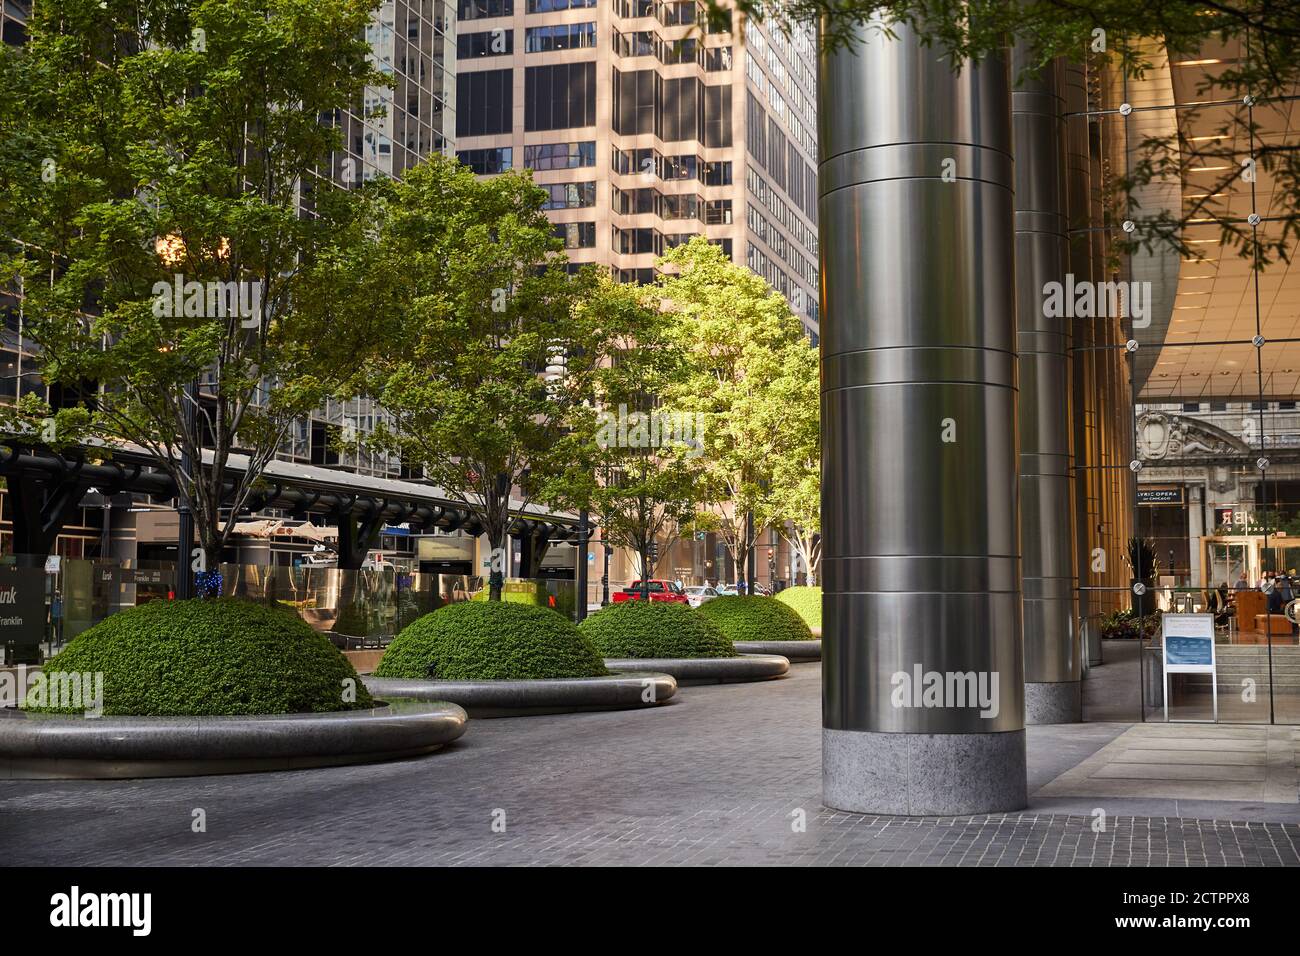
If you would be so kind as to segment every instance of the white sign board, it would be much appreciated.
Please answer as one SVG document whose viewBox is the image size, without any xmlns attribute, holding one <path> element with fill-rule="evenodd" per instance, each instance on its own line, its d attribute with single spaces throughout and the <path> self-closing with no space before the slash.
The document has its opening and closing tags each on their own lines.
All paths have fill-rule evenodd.
<svg viewBox="0 0 1300 956">
<path fill-rule="evenodd" d="M 1161 616 L 1164 681 L 1164 716 L 1168 722 L 1169 674 L 1209 674 L 1211 679 L 1213 706 L 1213 723 L 1218 721 L 1217 681 L 1214 614 L 1178 613 L 1167 613 Z"/>
</svg>

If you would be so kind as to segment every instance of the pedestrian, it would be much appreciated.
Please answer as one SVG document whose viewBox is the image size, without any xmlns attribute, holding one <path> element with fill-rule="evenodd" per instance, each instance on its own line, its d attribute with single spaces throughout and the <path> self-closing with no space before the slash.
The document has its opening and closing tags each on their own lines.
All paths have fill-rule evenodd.
<svg viewBox="0 0 1300 956">
<path fill-rule="evenodd" d="M 1248 590 L 1250 590 L 1245 571 L 1242 570 L 1234 586 L 1234 591 L 1238 592 Z"/>
</svg>

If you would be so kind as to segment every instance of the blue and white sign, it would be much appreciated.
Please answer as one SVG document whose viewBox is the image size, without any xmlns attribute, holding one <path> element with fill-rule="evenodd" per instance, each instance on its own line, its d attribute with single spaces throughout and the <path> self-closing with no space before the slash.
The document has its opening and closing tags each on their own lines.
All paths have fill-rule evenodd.
<svg viewBox="0 0 1300 956">
<path fill-rule="evenodd" d="M 1211 679 L 1213 706 L 1213 723 L 1218 721 L 1217 678 L 1214 615 L 1193 613 L 1166 613 L 1161 617 L 1163 652 L 1164 690 L 1164 715 L 1168 722 L 1169 674 L 1209 674 Z"/>
</svg>

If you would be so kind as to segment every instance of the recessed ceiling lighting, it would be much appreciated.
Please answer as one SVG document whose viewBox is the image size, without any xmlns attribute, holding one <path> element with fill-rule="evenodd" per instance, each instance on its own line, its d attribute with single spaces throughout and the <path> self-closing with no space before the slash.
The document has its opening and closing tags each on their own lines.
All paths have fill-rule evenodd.
<svg viewBox="0 0 1300 956">
<path fill-rule="evenodd" d="M 1172 66 L 1187 66 L 1206 65 L 1219 64 L 1223 62 L 1220 58 L 1206 58 L 1204 59 L 1191 60 L 1174 62 Z"/>
<path fill-rule="evenodd" d="M 1226 134 L 1218 134 L 1216 135 L 1206 135 L 1191 137 L 1189 137 L 1189 142 L 1200 142 L 1221 140 L 1226 138 Z"/>
<path fill-rule="evenodd" d="M 1213 166 L 1193 167 L 1189 168 L 1189 172 L 1225 171 L 1234 167 L 1223 165 L 1221 166 Z"/>
</svg>

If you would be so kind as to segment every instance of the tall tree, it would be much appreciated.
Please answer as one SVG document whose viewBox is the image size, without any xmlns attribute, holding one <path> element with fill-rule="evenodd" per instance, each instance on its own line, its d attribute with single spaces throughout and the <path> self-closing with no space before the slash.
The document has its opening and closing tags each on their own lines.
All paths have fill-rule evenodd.
<svg viewBox="0 0 1300 956">
<path fill-rule="evenodd" d="M 802 339 L 783 350 L 784 362 L 781 372 L 769 387 L 769 400 L 763 407 L 763 420 L 777 443 L 769 489 L 762 506 L 764 523 L 776 529 L 799 557 L 811 585 L 818 582 L 821 551 L 820 541 L 821 487 L 820 389 L 818 350 L 808 339 Z"/>
<path fill-rule="evenodd" d="M 587 507 L 602 529 L 602 537 L 612 545 L 630 550 L 636 557 L 643 600 L 649 596 L 649 580 L 655 573 L 654 550 L 666 555 L 684 531 L 692 528 L 696 515 L 703 436 L 695 415 L 672 407 L 663 399 L 686 372 L 685 354 L 678 340 L 671 336 L 672 317 L 660 310 L 652 292 L 638 286 L 617 284 L 604 275 L 581 310 L 614 334 L 611 362 L 593 370 L 593 403 L 577 409 L 580 432 L 591 437 L 585 448 L 590 460 L 569 499 L 575 507 Z"/>
<path fill-rule="evenodd" d="M 700 497 L 716 515 L 718 532 L 743 580 L 753 546 L 762 531 L 782 438 L 768 427 L 772 388 L 788 362 L 797 360 L 791 350 L 803 347 L 803 329 L 785 299 L 756 274 L 732 262 L 721 248 L 700 237 L 670 250 L 660 261 L 670 271 L 661 277 L 658 291 L 674 320 L 671 334 L 688 355 L 687 373 L 670 387 L 664 399 L 677 410 L 704 415 L 705 432 L 701 460 Z"/>
<path fill-rule="evenodd" d="M 363 357 L 359 388 L 379 401 L 393 419 L 392 426 L 376 430 L 374 442 L 395 452 L 475 514 L 492 550 L 489 598 L 498 601 L 504 577 L 504 544 L 513 515 L 533 503 L 561 500 L 579 479 L 585 455 L 582 435 L 573 429 L 573 413 L 592 392 L 594 371 L 611 353 L 619 336 L 597 312 L 577 308 L 594 277 L 570 271 L 543 207 L 547 195 L 525 174 L 510 173 L 483 181 L 452 160 L 432 155 L 400 181 L 376 186 L 369 216 L 375 240 L 364 255 L 343 267 L 336 310 L 365 309 L 371 323 L 353 358 Z"/>
<path fill-rule="evenodd" d="M 101 386 L 90 400 L 94 430 L 111 446 L 128 443 L 144 450 L 175 482 L 182 505 L 192 510 L 206 564 L 217 564 L 239 511 L 294 420 L 317 405 L 335 374 L 311 341 L 316 296 L 307 267 L 350 219 L 349 196 L 315 178 L 341 137 L 320 119 L 360 101 L 366 84 L 385 82 L 369 63 L 364 34 L 375 0 L 40 0 L 29 22 L 30 41 L 5 68 L 45 78 L 40 87 L 20 91 L 16 112 L 46 152 L 30 155 L 26 178 L 35 198 L 9 223 L 21 244 L 6 253 L 5 271 L 21 280 L 28 335 L 39 344 L 42 376 L 52 384 Z"/>
</svg>

